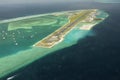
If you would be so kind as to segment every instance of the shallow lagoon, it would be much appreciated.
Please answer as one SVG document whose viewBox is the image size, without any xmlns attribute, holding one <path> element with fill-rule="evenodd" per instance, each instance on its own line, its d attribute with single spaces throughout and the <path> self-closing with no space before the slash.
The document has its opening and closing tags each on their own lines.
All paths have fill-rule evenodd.
<svg viewBox="0 0 120 80">
<path fill-rule="evenodd" d="M 38 59 L 42 58 L 42 57 L 55 51 L 58 50 L 62 49 L 66 47 L 69 47 L 77 43 L 77 41 L 83 38 L 88 34 L 89 34 L 90 30 L 86 31 L 88 30 L 80 30 L 79 27 L 74 28 L 70 33 L 68 33 L 62 42 L 58 44 L 51 48 L 47 48 L 33 47 L 31 46 L 37 41 L 38 41 L 51 33 L 60 27 L 62 27 L 60 26 L 66 23 L 62 23 L 62 24 L 58 26 L 58 25 L 52 27 L 51 25 L 52 28 L 46 27 L 48 26 L 42 26 L 39 30 L 37 26 L 35 26 L 35 30 L 33 27 L 32 31 L 28 29 L 24 29 L 20 28 L 14 31 L 10 31 L 6 32 L 9 34 L 6 35 L 6 33 L 5 33 L 7 29 L 6 26 L 7 28 L 6 23 L 4 29 L 2 29 L 3 27 L 0 29 L 5 31 L 2 31 L 1 36 L 1 43 L 0 47 L 2 48 L 0 52 L 1 52 L 0 65 L 0 77 L 2 77 L 21 68 L 33 62 Z M 12 42 L 14 37 L 18 37 L 14 40 L 17 41 L 19 41 L 16 43 L 18 43 L 17 45 Z M 33 40 L 31 41 L 31 35 L 33 35 L 33 33 L 36 34 L 35 38 L 32 38 Z M 3 39 L 5 35 L 10 39 L 9 40 L 5 40 Z M 8 49 L 8 50 L 6 50 L 2 47 L 4 46 L 6 47 L 11 47 L 6 49 Z M 41 28 L 44 27 L 47 29 L 45 31 Z M 2 49 L 3 51 L 5 54 L 2 53 Z M 105 17 L 109 16 L 107 15 L 105 16 L 103 17 Z M 12 51 L 7 51 L 10 49 Z M 21 38 L 21 34 L 22 32 L 22 36 Z M 20 43 L 22 43 L 23 44 L 19 44 L 20 41 Z M 8 39 L 6 37 L 4 38 Z M 22 39 L 23 37 L 24 41 Z M 10 45 L 10 46 L 8 46 L 6 45 Z M 15 45 L 13 46 L 11 46 L 11 45 Z M 37 33 L 35 32 L 38 31 Z M 18 35 L 19 33 L 19 37 Z M 11 38 L 12 36 L 12 40 Z M 8 53 L 6 52 L 10 52 Z M 41 37 L 38 37 L 39 36 Z"/>
</svg>

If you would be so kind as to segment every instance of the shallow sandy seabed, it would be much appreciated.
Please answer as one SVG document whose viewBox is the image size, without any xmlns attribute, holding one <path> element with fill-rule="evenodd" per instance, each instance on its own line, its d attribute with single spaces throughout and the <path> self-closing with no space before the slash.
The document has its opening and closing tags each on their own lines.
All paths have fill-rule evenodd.
<svg viewBox="0 0 120 80">
<path fill-rule="evenodd" d="M 84 29 L 82 30 L 80 30 L 79 26 L 75 26 L 77 27 L 72 30 L 65 36 L 63 41 L 51 48 L 46 48 L 36 47 L 32 47 L 31 45 L 31 49 L 20 51 L 12 55 L 1 58 L 0 59 L 0 77 L 2 77 L 21 68 L 35 61 L 36 60 L 41 58 L 48 54 L 50 54 L 55 51 L 58 50 L 63 49 L 63 48 L 71 46 L 77 43 L 77 41 L 84 38 L 90 31 L 89 26 L 92 26 L 93 28 L 93 24 L 89 25 L 91 24 L 88 25 L 82 28 Z M 88 30 L 83 30 L 85 29 L 86 29 Z M 108 16 L 107 14 L 106 17 Z"/>
</svg>

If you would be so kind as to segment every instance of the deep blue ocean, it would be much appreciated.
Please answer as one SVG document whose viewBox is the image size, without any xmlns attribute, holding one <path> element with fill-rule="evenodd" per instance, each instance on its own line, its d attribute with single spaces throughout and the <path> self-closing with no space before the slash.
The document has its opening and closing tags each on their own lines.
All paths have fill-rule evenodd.
<svg viewBox="0 0 120 80">
<path fill-rule="evenodd" d="M 21 7 L 21 5 L 5 6 L 0 6 L 0 19 L 5 19 L 23 16 L 36 14 L 52 12 L 61 11 L 71 10 L 86 9 L 90 9 L 94 8 L 101 9 L 107 12 L 110 16 L 104 21 L 93 28 L 92 31 L 94 35 L 89 35 L 85 38 L 79 41 L 78 42 L 77 44 L 72 46 L 55 52 L 42 58 L 27 66 L 15 72 L 10 74 L 1 80 L 7 80 L 5 79 L 11 76 L 16 75 L 18 75 L 12 80 L 120 80 L 120 8 L 120 4 L 115 4 L 117 3 L 112 4 L 98 3 L 58 3 L 60 4 L 55 3 L 57 4 L 37 5 L 28 4 L 30 5 L 23 4 Z"/>
</svg>

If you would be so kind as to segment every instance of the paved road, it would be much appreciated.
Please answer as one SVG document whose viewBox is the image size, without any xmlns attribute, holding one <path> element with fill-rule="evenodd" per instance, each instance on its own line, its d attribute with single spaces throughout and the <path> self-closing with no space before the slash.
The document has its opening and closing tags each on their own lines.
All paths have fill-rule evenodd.
<svg viewBox="0 0 120 80">
<path fill-rule="evenodd" d="M 59 33 L 64 33 L 67 29 L 71 29 L 68 27 L 72 27 L 71 28 L 75 26 L 75 24 L 76 24 L 82 20 L 84 20 L 81 18 L 83 18 L 87 15 L 88 15 L 90 11 L 86 11 L 85 14 L 81 15 L 78 19 L 71 23 L 70 23 L 66 26 L 61 29 L 60 29 L 58 33 L 54 34 L 54 36 L 59 36 L 61 34 Z"/>
<path fill-rule="evenodd" d="M 89 11 L 82 12 L 85 14 L 81 14 L 79 17 L 79 18 L 73 20 L 75 21 L 71 22 L 64 26 L 59 29 L 48 36 L 44 39 L 37 43 L 36 46 L 48 47 L 52 47 L 53 46 L 63 38 L 68 32 L 69 31 L 73 28 L 74 28 L 77 23 L 85 19 L 92 11 L 88 10 Z M 50 44 L 49 45 L 49 43 L 50 43 Z M 51 45 L 51 43 L 52 43 L 52 44 Z"/>
</svg>

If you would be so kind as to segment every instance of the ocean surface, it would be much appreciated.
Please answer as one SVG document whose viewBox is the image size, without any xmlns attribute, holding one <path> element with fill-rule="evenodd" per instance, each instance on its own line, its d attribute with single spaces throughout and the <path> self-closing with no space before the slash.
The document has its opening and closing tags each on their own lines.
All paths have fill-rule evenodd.
<svg viewBox="0 0 120 80">
<path fill-rule="evenodd" d="M 22 5 L 16 5 L 18 7 L 12 6 L 11 7 L 5 6 L 0 6 L 0 17 L 1 19 L 5 19 L 23 16 L 37 14 L 43 13 L 47 13 L 61 11 L 71 10 L 86 9 L 90 9 L 94 8 L 101 9 L 107 12 L 110 16 L 104 21 L 93 28 L 92 31 L 94 35 L 89 35 L 85 38 L 81 40 L 76 44 L 70 47 L 57 51 L 42 58 L 23 68 L 17 71 L 10 74 L 2 79 L 2 80 L 6 80 L 7 78 L 15 75 L 16 76 L 12 79 L 15 80 L 120 80 L 120 36 L 119 38 L 120 32 L 120 22 L 119 24 L 120 18 L 120 9 L 119 11 L 120 4 L 111 4 L 93 3 L 60 3 L 62 4 L 58 4 L 38 5 L 26 5 L 20 6 Z"/>
</svg>

